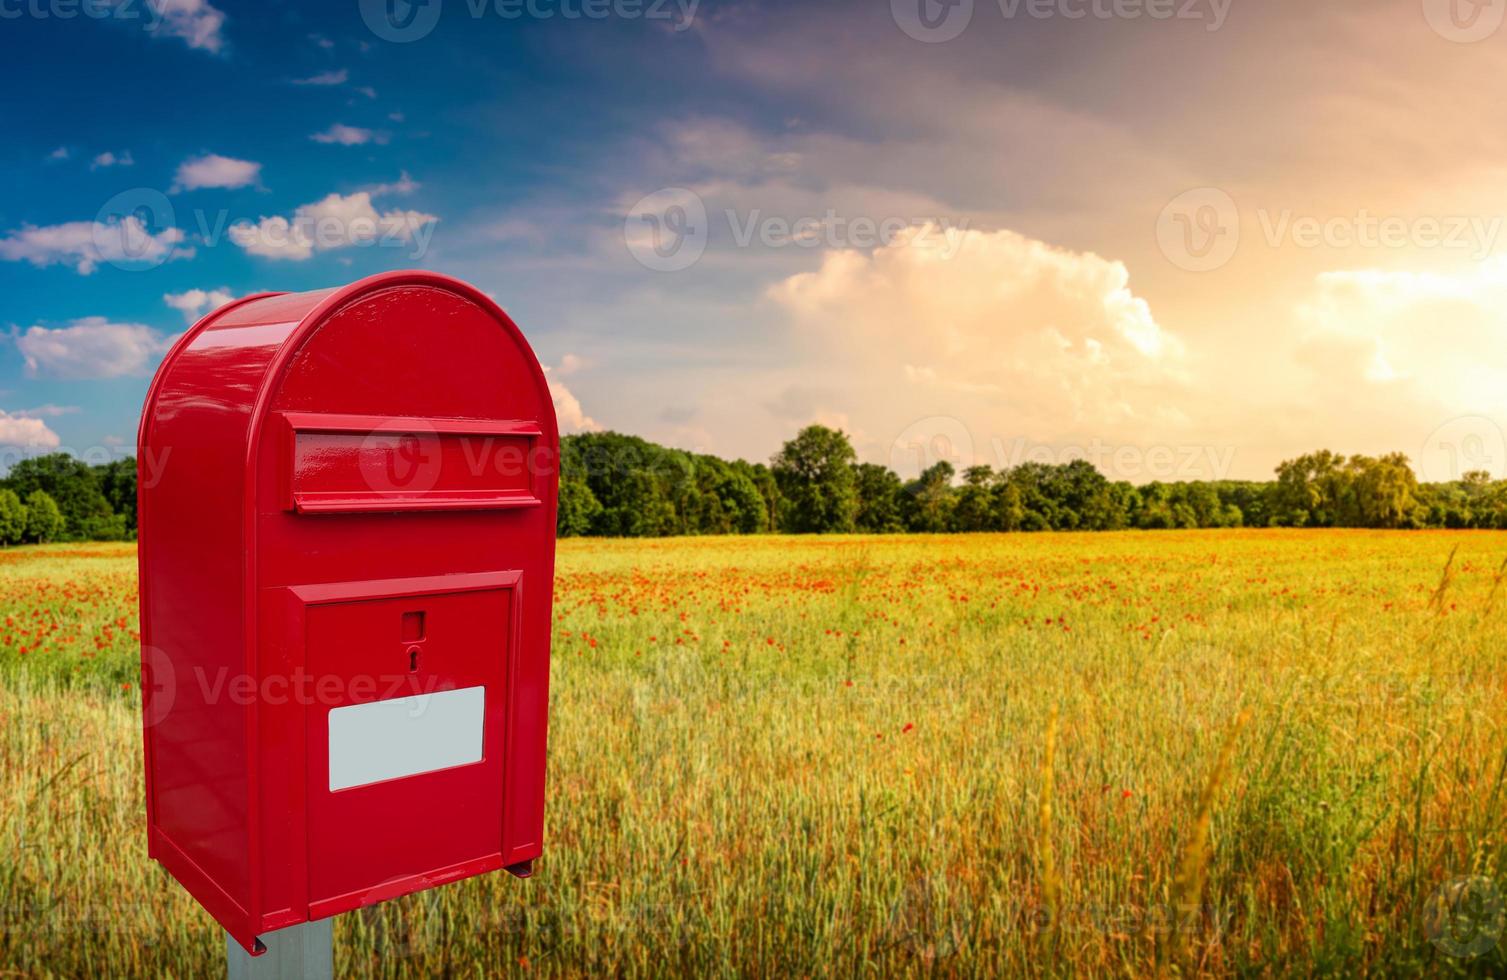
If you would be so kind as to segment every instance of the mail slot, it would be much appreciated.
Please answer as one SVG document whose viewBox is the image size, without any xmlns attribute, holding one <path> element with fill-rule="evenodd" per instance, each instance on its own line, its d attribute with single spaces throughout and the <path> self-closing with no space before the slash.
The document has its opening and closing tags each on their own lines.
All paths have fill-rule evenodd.
<svg viewBox="0 0 1507 980">
<path fill-rule="evenodd" d="M 425 272 L 399 272 L 320 292 L 252 295 L 209 314 L 174 344 L 148 390 L 138 440 L 144 738 L 149 852 L 250 952 L 268 932 L 500 868 L 526 878 L 541 851 L 558 456 L 557 427 L 545 375 L 517 327 L 485 294 L 457 280 Z"/>
</svg>

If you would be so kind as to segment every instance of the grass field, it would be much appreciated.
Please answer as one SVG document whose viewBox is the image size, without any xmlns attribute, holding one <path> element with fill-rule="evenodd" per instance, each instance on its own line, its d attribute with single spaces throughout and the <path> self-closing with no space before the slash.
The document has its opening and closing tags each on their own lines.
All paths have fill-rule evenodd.
<svg viewBox="0 0 1507 980">
<path fill-rule="evenodd" d="M 1507 534 L 1251 531 L 1006 536 L 562 542 L 557 587 L 547 837 L 533 880 L 487 875 L 336 920 L 337 972 L 342 975 L 859 974 L 1498 974 L 1507 971 L 1494 886 L 1507 890 L 1503 829 L 1507 816 Z M 145 856 L 136 681 L 135 563 L 129 545 L 0 551 L 0 975 L 211 975 L 223 970 L 222 938 L 210 919 Z"/>
</svg>

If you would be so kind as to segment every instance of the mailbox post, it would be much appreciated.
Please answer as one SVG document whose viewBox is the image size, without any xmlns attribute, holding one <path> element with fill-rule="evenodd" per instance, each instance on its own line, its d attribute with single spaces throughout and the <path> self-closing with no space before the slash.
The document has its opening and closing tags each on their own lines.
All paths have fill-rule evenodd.
<svg viewBox="0 0 1507 980">
<path fill-rule="evenodd" d="M 148 850 L 252 956 L 264 950 L 259 936 L 495 869 L 527 877 L 542 845 L 550 629 L 559 438 L 547 380 L 517 326 L 483 293 L 454 279 L 422 271 L 378 275 L 335 290 L 249 296 L 209 314 L 175 343 L 149 388 L 139 431 L 140 583 Z"/>
</svg>

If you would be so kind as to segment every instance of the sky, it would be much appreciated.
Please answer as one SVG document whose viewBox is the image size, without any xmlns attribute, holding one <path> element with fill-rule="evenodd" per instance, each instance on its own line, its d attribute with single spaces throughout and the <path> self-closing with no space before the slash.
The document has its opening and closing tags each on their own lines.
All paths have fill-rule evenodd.
<svg viewBox="0 0 1507 980">
<path fill-rule="evenodd" d="M 765 461 L 802 426 L 816 421 L 848 431 L 860 456 L 910 475 L 938 459 L 998 467 L 1087 457 L 1115 480 L 1268 478 L 1278 461 L 1312 450 L 1407 454 L 1424 479 L 1452 479 L 1473 468 L 1507 476 L 1507 74 L 1507 0 L 1259 0 L 869 0 L 847 3 L 662 0 L 260 0 L 0 0 L 0 45 L 12 84 L 0 91 L 0 330 L 0 461 L 62 448 L 95 462 L 132 452 L 145 387 L 172 339 L 217 304 L 254 291 L 322 289 L 388 269 L 427 268 L 475 282 L 511 313 L 550 373 L 563 432 L 613 429 L 700 452 Z"/>
</svg>

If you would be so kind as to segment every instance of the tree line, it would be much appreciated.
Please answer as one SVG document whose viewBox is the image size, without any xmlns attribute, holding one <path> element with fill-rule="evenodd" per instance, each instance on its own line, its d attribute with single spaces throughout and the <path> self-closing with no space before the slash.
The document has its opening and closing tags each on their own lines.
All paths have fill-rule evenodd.
<svg viewBox="0 0 1507 980">
<path fill-rule="evenodd" d="M 686 534 L 867 532 L 872 533 L 1151 529 L 1254 527 L 1507 528 L 1507 483 L 1476 471 L 1450 483 L 1420 484 L 1404 454 L 1373 457 L 1318 451 L 1279 464 L 1273 481 L 1222 480 L 1136 484 L 1109 479 L 1085 459 L 1059 464 L 1027 462 L 999 471 L 983 464 L 958 471 L 942 460 L 908 482 L 883 465 L 859 462 L 847 435 L 815 424 L 798 433 L 765 465 L 666 448 L 636 437 L 607 432 L 567 436 L 562 440 L 559 527 L 561 536 L 661 536 Z"/>
<path fill-rule="evenodd" d="M 128 458 L 91 466 L 63 452 L 18 460 L 0 482 L 0 544 L 41 543 L 63 540 L 122 540 L 135 536 L 136 468 L 134 459 Z"/>
<path fill-rule="evenodd" d="M 979 464 L 958 472 L 948 461 L 938 462 L 908 482 L 883 465 L 860 462 L 846 433 L 814 424 L 800 431 L 765 465 L 672 449 L 632 436 L 606 432 L 565 436 L 561 444 L 558 530 L 561 536 L 644 537 L 701 534 L 866 532 L 871 533 L 1229 528 L 1236 527 L 1507 528 L 1507 481 L 1494 481 L 1484 470 L 1447 483 L 1420 483 L 1403 453 L 1374 457 L 1319 451 L 1282 462 L 1271 481 L 1113 482 L 1086 460 L 1055 464 L 1028 461 L 1002 470 Z M 0 543 L 130 539 L 136 536 L 136 461 L 130 457 L 92 466 L 63 452 L 19 460 L 0 482 Z"/>
</svg>

